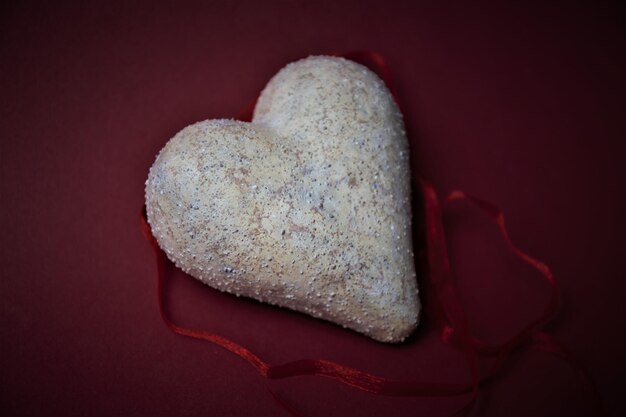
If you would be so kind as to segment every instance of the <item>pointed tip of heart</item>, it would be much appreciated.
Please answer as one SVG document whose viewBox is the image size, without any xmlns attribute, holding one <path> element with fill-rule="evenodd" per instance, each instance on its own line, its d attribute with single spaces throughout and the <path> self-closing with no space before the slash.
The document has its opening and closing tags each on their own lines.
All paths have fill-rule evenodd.
<svg viewBox="0 0 626 417">
<path fill-rule="evenodd" d="M 419 301 L 405 304 L 400 314 L 392 317 L 386 316 L 382 317 L 380 321 L 374 321 L 380 325 L 376 327 L 369 325 L 373 327 L 364 331 L 356 330 L 378 341 L 388 343 L 399 343 L 405 341 L 413 332 L 418 326 L 420 318 L 420 308 Z"/>
</svg>

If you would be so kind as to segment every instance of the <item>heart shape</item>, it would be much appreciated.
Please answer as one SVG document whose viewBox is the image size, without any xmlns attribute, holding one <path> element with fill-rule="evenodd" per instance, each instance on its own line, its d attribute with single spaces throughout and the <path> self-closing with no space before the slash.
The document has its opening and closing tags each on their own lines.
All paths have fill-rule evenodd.
<svg viewBox="0 0 626 417">
<path fill-rule="evenodd" d="M 299 311 L 348 327 L 380 341 L 397 342 L 407 337 L 417 325 L 420 307 L 412 251 L 408 145 L 401 114 L 385 85 L 375 74 L 363 66 L 342 58 L 314 56 L 289 64 L 271 79 L 258 100 L 252 123 L 229 120 L 208 120 L 188 126 L 173 137 L 159 153 L 146 181 L 146 204 L 148 221 L 160 246 L 178 267 L 213 288 Z"/>
</svg>

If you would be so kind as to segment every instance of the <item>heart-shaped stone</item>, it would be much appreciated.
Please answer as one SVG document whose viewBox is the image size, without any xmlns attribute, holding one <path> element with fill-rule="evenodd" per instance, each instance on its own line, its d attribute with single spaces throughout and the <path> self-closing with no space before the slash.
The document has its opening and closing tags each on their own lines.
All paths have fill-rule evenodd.
<svg viewBox="0 0 626 417">
<path fill-rule="evenodd" d="M 402 341 L 416 327 L 420 310 L 412 251 L 408 145 L 400 112 L 385 85 L 374 73 L 359 64 L 340 58 L 318 56 L 300 60 L 285 67 L 270 81 L 260 96 L 251 123 L 229 120 L 208 120 L 186 127 L 167 143 L 152 166 L 146 185 L 146 200 L 148 220 L 159 245 L 176 265 L 191 275 L 214 288 L 292 309 L 334 322 L 385 342 Z"/>
</svg>

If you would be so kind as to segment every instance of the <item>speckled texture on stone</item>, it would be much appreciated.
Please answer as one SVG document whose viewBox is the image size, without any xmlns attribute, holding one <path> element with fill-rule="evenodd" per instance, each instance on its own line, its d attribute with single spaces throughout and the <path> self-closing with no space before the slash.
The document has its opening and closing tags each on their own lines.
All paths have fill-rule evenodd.
<svg viewBox="0 0 626 417">
<path fill-rule="evenodd" d="M 400 112 L 382 81 L 365 67 L 341 58 L 316 56 L 289 64 L 270 81 L 259 98 L 252 123 L 229 120 L 208 120 L 186 127 L 167 143 L 151 168 L 146 185 L 147 218 L 159 244 L 174 263 L 186 272 L 214 288 L 292 309 L 342 325 L 381 341 L 396 342 L 405 339 L 416 326 L 420 309 L 412 251 L 408 145 Z"/>
</svg>

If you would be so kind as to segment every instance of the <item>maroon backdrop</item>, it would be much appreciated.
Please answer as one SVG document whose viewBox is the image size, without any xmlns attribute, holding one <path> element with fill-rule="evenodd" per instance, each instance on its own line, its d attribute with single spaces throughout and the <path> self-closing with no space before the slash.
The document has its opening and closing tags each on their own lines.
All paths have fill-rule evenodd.
<svg viewBox="0 0 626 417">
<path fill-rule="evenodd" d="M 302 377 L 267 383 L 245 362 L 219 348 L 171 334 L 159 319 L 156 301 L 156 268 L 150 247 L 140 234 L 139 216 L 148 168 L 167 139 L 187 124 L 203 119 L 235 116 L 283 64 L 310 54 L 371 50 L 382 53 L 392 70 L 411 136 L 413 163 L 443 193 L 459 187 L 503 207 L 514 242 L 552 267 L 562 287 L 563 305 L 549 328 L 589 370 L 609 411 L 624 416 L 623 392 L 626 308 L 624 190 L 626 68 L 622 11 L 608 5 L 449 5 L 445 2 L 297 1 L 247 2 L 209 1 L 188 4 L 156 2 L 140 7 L 112 1 L 70 5 L 5 2 L 0 7 L 0 243 L 0 415 L 66 416 L 109 415 L 280 415 L 284 413 L 268 393 L 267 386 L 304 416 L 448 415 L 467 398 L 393 399 L 359 392 L 322 378 Z M 273 364 L 304 357 L 329 359 L 388 377 L 463 382 L 470 378 L 462 354 L 441 343 L 427 318 L 407 345 L 387 346 L 313 318 L 217 293 L 180 273 L 169 287 L 173 315 L 179 322 L 216 331 L 248 347 Z M 492 341 L 504 340 L 542 310 L 549 291 L 542 279 L 507 252 L 494 226 L 478 212 L 460 203 L 446 210 L 445 218 L 453 265 L 474 332 Z M 544 353 L 518 354 L 499 379 L 482 392 L 475 416 L 588 416 L 591 404 L 573 370 L 561 361 Z"/>
</svg>

